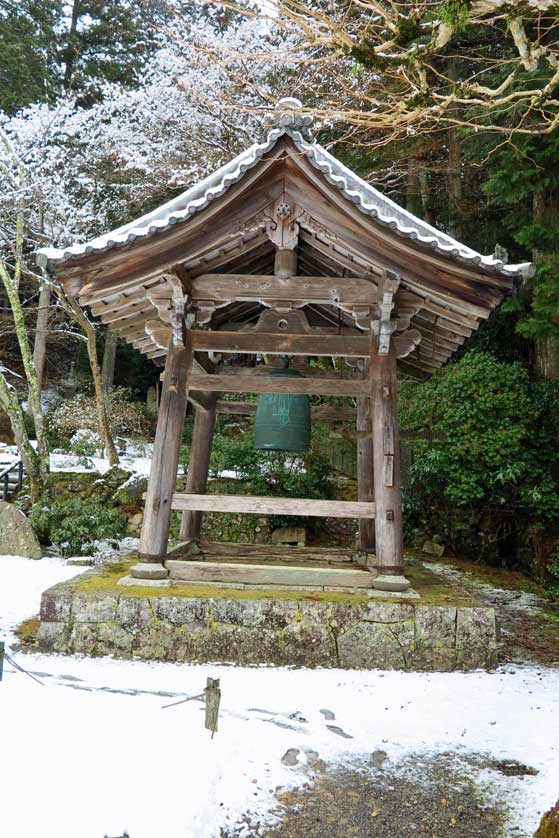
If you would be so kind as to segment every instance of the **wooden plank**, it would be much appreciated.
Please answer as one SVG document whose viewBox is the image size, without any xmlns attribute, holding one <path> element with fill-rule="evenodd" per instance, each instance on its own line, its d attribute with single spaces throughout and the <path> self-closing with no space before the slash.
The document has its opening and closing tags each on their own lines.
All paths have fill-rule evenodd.
<svg viewBox="0 0 559 838">
<path fill-rule="evenodd" d="M 177 511 L 192 510 L 210 512 L 228 512 L 265 515 L 289 515 L 319 517 L 354 518 L 370 518 L 375 516 L 375 503 L 367 503 L 331 500 L 324 500 L 210 494 L 197 494 L 175 493 L 172 498 L 171 508 Z"/>
<path fill-rule="evenodd" d="M 369 394 L 369 383 L 358 379 L 350 380 L 338 378 L 288 378 L 282 377 L 246 375 L 240 372 L 235 376 L 218 374 L 208 375 L 202 375 L 194 373 L 191 378 L 191 385 L 193 389 L 211 392 L 298 394 L 334 396 L 364 396 Z"/>
<path fill-rule="evenodd" d="M 371 281 L 362 278 L 297 276 L 281 276 L 242 274 L 206 274 L 196 277 L 193 282 L 192 297 L 195 303 L 206 301 L 224 302 L 231 301 L 257 301 L 264 304 L 279 301 L 285 301 L 295 304 L 313 303 L 374 306 L 377 301 L 377 288 Z"/>
<path fill-rule="evenodd" d="M 261 333 L 194 331 L 192 335 L 194 348 L 203 351 L 240 354 L 263 354 L 347 357 L 369 357 L 369 337 L 350 337 L 334 335 L 284 335 L 280 333 Z"/>
<path fill-rule="evenodd" d="M 187 581 L 224 582 L 246 584 L 273 585 L 277 584 L 294 586 L 303 585 L 366 588 L 372 588 L 374 575 L 365 569 L 349 568 L 323 568 L 307 566 L 303 567 L 265 564 L 250 564 L 230 562 L 218 562 L 168 559 L 165 564 L 172 578 Z"/>
</svg>

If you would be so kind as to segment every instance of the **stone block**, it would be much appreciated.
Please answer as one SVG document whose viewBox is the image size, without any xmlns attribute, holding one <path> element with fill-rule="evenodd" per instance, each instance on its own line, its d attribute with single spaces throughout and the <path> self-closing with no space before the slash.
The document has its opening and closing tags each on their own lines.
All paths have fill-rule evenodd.
<svg viewBox="0 0 559 838">
<path fill-rule="evenodd" d="M 95 623 L 74 623 L 69 634 L 67 649 L 68 653 L 79 653 L 93 656 L 97 656 L 97 643 L 98 625 Z"/>
<path fill-rule="evenodd" d="M 215 599 L 210 602 L 211 620 L 216 622 L 249 627 L 256 627 L 260 626 L 272 629 L 280 629 L 285 627 L 296 618 L 299 608 L 295 601 L 259 599 L 253 600 Z"/>
<path fill-rule="evenodd" d="M 45 623 L 68 622 L 70 619 L 73 598 L 72 592 L 68 591 L 61 592 L 55 587 L 44 592 L 41 597 L 40 614 L 40 620 Z"/>
<path fill-rule="evenodd" d="M 445 551 L 445 546 L 433 540 L 429 540 L 424 542 L 422 548 L 422 552 L 428 555 L 439 558 L 442 557 Z"/>
<path fill-rule="evenodd" d="M 148 625 L 152 622 L 155 615 L 154 608 L 150 599 L 146 597 L 130 597 L 122 595 L 119 600 L 117 612 L 114 618 L 119 624 L 129 630 L 140 629 Z"/>
<path fill-rule="evenodd" d="M 205 624 L 208 618 L 208 600 L 196 598 L 166 596 L 164 597 L 158 597 L 153 599 L 153 606 L 158 619 L 163 620 L 175 625 L 182 625 L 194 623 Z"/>
<path fill-rule="evenodd" d="M 38 630 L 36 642 L 38 650 L 42 652 L 69 653 L 70 650 L 68 644 L 69 632 L 65 622 L 41 622 Z"/>
<path fill-rule="evenodd" d="M 271 539 L 273 545 L 283 544 L 299 546 L 306 546 L 307 536 L 306 529 L 303 527 L 282 527 L 273 531 Z"/>
<path fill-rule="evenodd" d="M 41 559 L 42 551 L 29 520 L 23 513 L 12 504 L 5 501 L 0 501 L 0 555 L 11 555 L 22 556 L 34 559 Z"/>
<path fill-rule="evenodd" d="M 496 645 L 496 625 L 494 608 L 486 607 L 466 607 L 457 609 L 456 633 L 456 644 L 459 649 L 478 645 L 483 646 Z"/>
<path fill-rule="evenodd" d="M 96 652 L 100 655 L 113 655 L 125 657 L 130 657 L 132 651 L 134 640 L 134 634 L 120 626 L 113 623 L 100 623 L 98 627 Z"/>
<path fill-rule="evenodd" d="M 73 597 L 72 610 L 72 618 L 75 623 L 95 623 L 115 620 L 117 611 L 118 599 L 114 595 L 100 594 L 77 594 Z"/>
<path fill-rule="evenodd" d="M 407 670 L 409 667 L 408 656 L 413 649 L 414 633 L 413 621 L 390 624 L 378 622 L 361 622 L 339 636 L 337 642 L 340 666 L 349 669 L 375 669 L 373 668 Z M 399 632 L 395 631 L 395 626 L 399 626 Z"/>
<path fill-rule="evenodd" d="M 366 621 L 390 624 L 403 623 L 409 621 L 413 621 L 415 617 L 415 606 L 397 602 L 379 602 L 372 600 L 367 603 L 366 610 L 363 619 Z"/>
<path fill-rule="evenodd" d="M 416 609 L 415 618 L 415 635 L 416 643 L 454 648 L 456 641 L 456 620 L 457 612 L 455 607 L 421 606 Z"/>
</svg>

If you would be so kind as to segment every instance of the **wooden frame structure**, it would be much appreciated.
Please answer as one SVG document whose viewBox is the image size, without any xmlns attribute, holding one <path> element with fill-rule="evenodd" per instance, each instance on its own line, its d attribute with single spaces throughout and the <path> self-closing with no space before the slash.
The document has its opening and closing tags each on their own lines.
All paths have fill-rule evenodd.
<svg viewBox="0 0 559 838">
<path fill-rule="evenodd" d="M 140 544 L 140 561 L 131 573 L 140 579 L 165 577 L 171 510 L 183 511 L 181 535 L 190 542 L 199 539 L 203 510 L 298 514 L 356 517 L 360 523 L 360 546 L 378 573 L 373 584 L 381 589 L 406 589 L 403 562 L 400 456 L 396 401 L 398 369 L 414 376 L 427 376 L 442 366 L 531 268 L 530 264 L 507 265 L 493 256 L 482 256 L 402 209 L 351 172 L 309 137 L 310 123 L 297 99 L 280 101 L 265 140 L 255 144 L 199 184 L 152 213 L 83 245 L 39 251 L 38 261 L 102 321 L 157 364 L 166 366 Z M 355 503 L 205 496 L 215 413 L 230 409 L 219 393 L 249 391 L 353 396 L 357 401 L 359 500 Z M 187 398 L 197 406 L 186 494 L 175 493 L 176 472 Z M 282 379 L 266 375 L 275 356 L 289 355 L 305 371 L 302 378 Z M 326 374 L 308 365 L 312 357 L 346 358 L 345 372 Z M 269 358 L 267 365 L 246 367 L 231 362 L 244 356 Z"/>
</svg>

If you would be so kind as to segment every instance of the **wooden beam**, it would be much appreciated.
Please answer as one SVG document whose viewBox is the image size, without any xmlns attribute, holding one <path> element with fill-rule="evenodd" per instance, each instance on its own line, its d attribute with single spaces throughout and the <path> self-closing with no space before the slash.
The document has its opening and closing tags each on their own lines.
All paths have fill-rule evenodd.
<svg viewBox="0 0 559 838">
<path fill-rule="evenodd" d="M 174 493 L 170 507 L 177 511 L 192 510 L 196 511 L 267 515 L 288 515 L 318 517 L 357 518 L 372 518 L 375 514 L 375 503 L 367 503 L 327 500 L 227 495 L 209 494 L 196 494 Z"/>
<path fill-rule="evenodd" d="M 340 335 L 306 334 L 285 334 L 281 333 L 208 331 L 197 330 L 192 332 L 194 348 L 201 351 L 240 354 L 298 355 L 334 357 L 368 357 L 370 349 L 370 337 L 357 337 Z M 392 339 L 397 357 L 406 355 L 420 336 L 418 332 L 413 336 L 414 330 L 408 330 L 409 334 L 397 335 Z"/>
<path fill-rule="evenodd" d="M 191 378 L 191 385 L 193 389 L 211 392 L 223 392 L 242 393 L 246 392 L 261 393 L 294 394 L 336 396 L 363 396 L 369 394 L 369 383 L 362 379 L 349 380 L 338 378 L 292 378 L 282 377 L 245 375 L 240 371 L 236 376 L 216 374 L 210 375 L 193 374 Z"/>
<path fill-rule="evenodd" d="M 340 407 L 328 405 L 319 405 L 315 406 L 311 406 L 311 416 L 313 421 L 336 422 L 350 422 L 355 421 L 356 413 L 355 408 L 349 407 Z M 223 400 L 217 401 L 217 412 L 222 415 L 252 416 L 256 414 L 257 402 L 239 402 Z"/>
<path fill-rule="evenodd" d="M 205 274 L 194 278 L 191 296 L 195 302 L 206 301 L 224 302 L 237 301 L 272 303 L 279 301 L 285 301 L 295 305 L 314 303 L 371 306 L 377 302 L 377 288 L 369 279 L 341 277 L 278 276 L 243 274 Z"/>
<path fill-rule="evenodd" d="M 393 350 L 384 355 L 379 354 L 377 341 L 373 340 L 370 363 L 373 439 L 375 518 L 375 564 L 380 574 L 396 576 L 401 580 L 402 588 L 395 587 L 394 590 L 404 589 L 409 586 L 403 576 L 404 569 L 400 460 L 400 444 L 396 410 L 396 358 Z"/>
<path fill-rule="evenodd" d="M 357 467 L 358 501 L 371 502 L 374 498 L 374 472 L 371 403 L 370 397 L 360 397 L 357 401 L 356 421 L 357 439 Z M 373 519 L 361 519 L 359 523 L 359 550 L 368 553 L 373 553 L 375 544 L 375 525 Z"/>
<path fill-rule="evenodd" d="M 254 334 L 241 332 L 209 331 L 193 331 L 193 343 L 196 350 L 240 354 L 262 354 L 355 357 L 367 357 L 369 352 L 369 337 L 349 337 L 332 335 L 324 336 L 265 333 Z"/>
<path fill-rule="evenodd" d="M 199 494 L 206 492 L 211 451 L 216 415 L 216 394 L 204 394 L 208 402 L 208 408 L 203 410 L 198 407 L 195 416 L 190 457 L 186 485 L 186 492 Z M 180 538 L 182 540 L 199 540 L 202 523 L 203 512 L 190 510 L 182 513 L 180 529 Z"/>
<path fill-rule="evenodd" d="M 144 573 L 143 561 L 155 562 L 167 553 L 172 497 L 175 488 L 176 478 L 186 407 L 187 382 L 192 360 L 192 348 L 187 334 L 187 346 L 183 348 L 174 347 L 171 340 L 168 350 L 165 379 L 158 414 L 158 418 L 141 534 L 139 548 L 140 564 L 131 570 L 132 575 L 141 578 Z M 165 576 L 164 569 L 160 568 L 160 575 Z"/>
</svg>

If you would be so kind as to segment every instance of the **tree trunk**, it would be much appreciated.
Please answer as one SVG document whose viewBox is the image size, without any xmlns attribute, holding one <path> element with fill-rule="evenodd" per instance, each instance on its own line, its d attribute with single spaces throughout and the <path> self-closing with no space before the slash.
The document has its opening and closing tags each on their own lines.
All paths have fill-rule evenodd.
<svg viewBox="0 0 559 838">
<path fill-rule="evenodd" d="M 115 366 L 118 337 L 117 333 L 110 329 L 107 329 L 105 337 L 105 343 L 103 356 L 102 375 L 102 382 L 103 390 L 106 394 L 112 389 L 114 381 Z"/>
<path fill-rule="evenodd" d="M 88 319 L 78 303 L 73 297 L 67 296 L 62 288 L 57 288 L 58 295 L 63 305 L 72 315 L 85 333 L 87 340 L 87 351 L 93 379 L 97 410 L 98 414 L 99 430 L 110 465 L 117 465 L 119 460 L 111 433 L 103 386 L 101 369 L 99 364 L 95 329 Z"/>
<path fill-rule="evenodd" d="M 449 227 L 451 235 L 460 241 L 463 235 L 463 228 L 461 216 L 462 198 L 462 151 L 457 127 L 449 127 L 448 132 L 448 185 L 449 207 Z M 456 62 L 451 59 L 449 67 L 449 77 L 454 81 L 458 80 Z M 454 105 L 448 110 L 455 116 L 459 115 L 460 106 Z"/>
<path fill-rule="evenodd" d="M 51 294 L 51 287 L 45 282 L 41 287 L 39 298 L 36 322 L 36 327 L 33 357 L 37 377 L 39 393 L 41 393 L 43 388 L 45 366 L 46 354 L 46 347 L 48 331 L 49 309 Z"/>
<path fill-rule="evenodd" d="M 72 7 L 72 12 L 66 47 L 63 52 L 64 62 L 64 86 L 65 90 L 71 90 L 76 59 L 78 55 L 77 38 L 78 23 L 80 15 L 80 0 L 74 0 Z"/>
<path fill-rule="evenodd" d="M 559 380 L 559 317 L 550 317 L 556 328 L 557 334 L 544 335 L 535 339 L 535 356 L 534 360 L 535 372 L 538 377 L 548 380 Z M 533 220 L 535 226 L 559 229 L 559 193 L 542 191 L 533 193 Z M 543 267 L 551 262 L 557 266 L 557 255 L 556 251 L 536 247 L 533 251 L 533 260 L 537 267 Z"/>
<path fill-rule="evenodd" d="M 408 162 L 406 185 L 406 207 L 408 211 L 417 216 L 421 215 L 422 208 L 421 203 L 421 192 L 418 160 L 411 158 Z"/>
<path fill-rule="evenodd" d="M 2 373 L 0 373 L 0 406 L 9 418 L 15 442 L 29 482 L 31 499 L 33 503 L 37 501 L 45 489 L 45 480 L 41 470 L 39 458 L 35 450 L 31 445 L 25 424 L 24 414 L 15 389 L 10 387 Z"/>
</svg>

